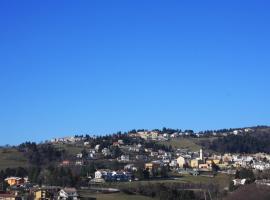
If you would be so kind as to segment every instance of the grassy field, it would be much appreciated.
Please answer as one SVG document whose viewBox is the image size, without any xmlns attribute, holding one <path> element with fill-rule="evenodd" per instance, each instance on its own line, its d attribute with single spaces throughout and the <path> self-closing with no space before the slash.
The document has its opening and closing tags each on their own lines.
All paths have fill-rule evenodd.
<svg viewBox="0 0 270 200">
<path fill-rule="evenodd" d="M 194 151 L 199 151 L 201 147 L 201 146 L 196 143 L 199 141 L 195 141 L 198 139 L 188 138 L 175 138 L 177 139 L 172 139 L 168 141 L 164 141 L 160 142 L 159 143 L 169 146 L 171 145 L 174 149 L 178 149 L 182 148 L 187 149 Z"/>
<path fill-rule="evenodd" d="M 143 185 L 148 186 L 149 184 L 162 183 L 172 184 L 175 183 L 191 183 L 200 184 L 198 183 L 205 184 L 209 184 L 211 183 L 219 186 L 221 190 L 228 186 L 230 181 L 233 179 L 229 176 L 225 174 L 217 174 L 216 176 L 212 178 L 212 177 L 199 176 L 185 175 L 176 179 L 168 180 L 158 180 L 130 182 L 111 183 L 107 183 L 108 185 L 106 186 L 111 187 L 113 187 L 121 189 L 124 188 L 132 188 L 140 186 L 138 185 Z"/>
<path fill-rule="evenodd" d="M 205 141 L 203 140 L 211 141 L 215 139 L 216 139 L 216 137 L 206 138 L 188 138 L 180 137 L 182 138 L 177 138 L 169 140 L 170 141 L 163 141 L 158 143 L 166 145 L 168 146 L 170 145 L 175 149 L 188 149 L 192 151 L 198 151 L 203 147 L 200 144 L 200 142 Z"/>
<path fill-rule="evenodd" d="M 109 187 L 122 189 L 127 188 L 135 188 L 140 186 L 147 187 L 151 187 L 152 184 L 161 183 L 169 184 L 180 183 L 184 183 L 209 184 L 211 183 L 220 186 L 220 190 L 223 190 L 226 186 L 227 188 L 229 183 L 232 178 L 230 176 L 223 174 L 219 174 L 213 178 L 210 177 L 196 176 L 187 175 L 175 180 L 159 180 L 145 181 L 129 182 L 111 183 L 107 183 L 102 187 Z M 79 191 L 79 194 L 83 197 L 87 198 L 88 197 L 95 197 L 99 200 L 109 200 L 113 199 L 122 200 L 147 200 L 154 199 L 148 197 L 137 195 L 128 195 L 121 192 L 122 193 L 106 194 L 94 194 L 90 192 L 83 190 L 85 191 Z"/>
<path fill-rule="evenodd" d="M 22 153 L 17 151 L 16 149 L 12 148 L 1 148 L 0 151 L 0 169 L 12 168 L 19 167 L 26 167 L 27 165 L 27 160 L 23 155 Z"/>
<path fill-rule="evenodd" d="M 147 196 L 135 195 L 131 195 L 125 194 L 121 192 L 120 193 L 106 194 L 93 194 L 86 191 L 79 191 L 80 196 L 84 198 L 93 197 L 97 198 L 97 200 L 155 200 L 154 198 L 146 197 Z"/>
</svg>

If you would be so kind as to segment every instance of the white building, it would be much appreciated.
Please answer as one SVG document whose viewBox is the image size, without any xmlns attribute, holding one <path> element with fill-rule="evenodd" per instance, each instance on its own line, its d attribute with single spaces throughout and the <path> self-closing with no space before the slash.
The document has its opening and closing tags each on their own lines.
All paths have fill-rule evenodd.
<svg viewBox="0 0 270 200">
<path fill-rule="evenodd" d="M 63 188 L 65 189 L 61 189 L 58 194 L 58 200 L 77 200 L 78 198 L 78 194 L 76 189 L 74 188 Z"/>
</svg>

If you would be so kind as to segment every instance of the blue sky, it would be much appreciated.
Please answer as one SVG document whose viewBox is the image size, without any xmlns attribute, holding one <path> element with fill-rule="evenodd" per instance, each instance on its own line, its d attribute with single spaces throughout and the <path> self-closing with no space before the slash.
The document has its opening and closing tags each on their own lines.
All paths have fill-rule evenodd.
<svg viewBox="0 0 270 200">
<path fill-rule="evenodd" d="M 165 127 L 200 130 L 258 125 L 270 125 L 270 78 L 270 25 L 270 3 L 263 1 L 155 1 L 148 0 L 124 1 L 26 1 L 5 0 L 0 2 L 0 126 L 0 144 L 16 144 L 28 140 L 36 141 L 69 135 L 91 133 L 102 134 L 141 128 L 149 129 Z"/>
</svg>

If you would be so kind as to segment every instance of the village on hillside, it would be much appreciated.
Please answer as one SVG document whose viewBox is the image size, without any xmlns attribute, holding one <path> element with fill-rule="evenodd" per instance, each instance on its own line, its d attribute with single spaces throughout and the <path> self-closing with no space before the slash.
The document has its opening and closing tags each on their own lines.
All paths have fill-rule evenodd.
<svg viewBox="0 0 270 200">
<path fill-rule="evenodd" d="M 53 152 L 48 146 L 58 149 L 70 147 L 76 150 L 71 153 L 67 153 L 57 154 L 46 162 L 41 160 L 42 156 L 38 149 L 39 147 L 31 143 L 26 143 L 19 146 L 17 149 L 26 155 L 31 152 L 32 165 L 43 163 L 47 168 L 39 168 L 36 176 L 26 170 L 19 173 L 15 170 L 13 174 L 11 169 L 1 172 L 1 177 L 3 181 L 1 184 L 2 190 L 0 194 L 0 199 L 12 200 L 23 199 L 33 199 L 37 200 L 46 199 L 83 199 L 81 191 L 88 190 L 93 193 L 112 193 L 121 191 L 117 184 L 124 185 L 148 181 L 150 183 L 166 181 L 170 181 L 175 182 L 180 181 L 185 177 L 190 177 L 198 183 L 201 178 L 206 178 L 215 180 L 215 177 L 227 177 L 227 182 L 222 186 L 221 190 L 230 191 L 247 184 L 255 184 L 259 186 L 270 186 L 269 171 L 270 173 L 270 154 L 264 152 L 248 153 L 217 152 L 210 150 L 198 145 L 193 147 L 176 147 L 174 143 L 188 140 L 197 141 L 211 140 L 208 138 L 222 138 L 240 136 L 245 137 L 245 135 L 253 133 L 255 129 L 249 128 L 244 128 L 217 132 L 211 131 L 196 134 L 192 131 L 182 131 L 169 129 L 148 131 L 149 130 L 136 130 L 125 133 L 120 133 L 104 136 L 77 136 L 70 137 L 56 138 L 39 145 L 47 147 L 46 151 Z M 195 188 L 200 187 L 195 184 L 188 187 Z M 187 187 L 186 185 L 181 185 L 181 187 Z M 38 152 L 39 157 L 35 155 Z M 79 172 L 79 175 L 73 175 Z M 52 162 L 54 166 L 50 165 Z"/>
</svg>

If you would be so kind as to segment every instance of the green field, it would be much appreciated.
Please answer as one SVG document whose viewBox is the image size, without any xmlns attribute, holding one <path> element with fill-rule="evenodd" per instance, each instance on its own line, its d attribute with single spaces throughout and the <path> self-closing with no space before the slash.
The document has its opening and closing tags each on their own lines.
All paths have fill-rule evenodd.
<svg viewBox="0 0 270 200">
<path fill-rule="evenodd" d="M 170 146 L 170 145 L 175 149 L 188 149 L 192 151 L 198 151 L 203 147 L 200 144 L 200 142 L 205 141 L 211 141 L 215 139 L 216 139 L 216 137 L 206 138 L 189 138 L 179 137 L 181 138 L 176 138 L 166 141 L 158 142 L 161 144 L 165 144 L 163 145 Z"/>
<path fill-rule="evenodd" d="M 96 200 L 155 200 L 154 198 L 146 197 L 147 196 L 135 195 L 130 195 L 122 193 L 123 192 L 118 193 L 108 194 L 95 194 L 89 193 L 86 191 L 79 191 L 80 196 L 84 198 L 90 197 L 94 197 L 98 199 Z"/>
<path fill-rule="evenodd" d="M 14 148 L 1 148 L 0 151 L 0 169 L 12 168 L 21 167 L 25 167 L 29 164 L 27 164 L 27 160 L 23 155 L 23 153 L 19 152 Z"/>
<path fill-rule="evenodd" d="M 226 187 L 228 187 L 229 183 L 232 178 L 232 177 L 229 176 L 224 174 L 219 174 L 213 178 L 209 177 L 197 176 L 186 175 L 186 176 L 179 177 L 179 179 L 171 180 L 159 180 L 145 181 L 129 182 L 111 183 L 107 183 L 102 186 L 103 187 L 120 188 L 118 189 L 131 188 L 136 188 L 140 186 L 146 187 L 150 187 L 154 184 L 161 183 L 169 184 L 180 183 L 185 183 L 208 184 L 213 183 L 211 184 L 219 185 L 220 189 L 221 190 L 222 190 Z M 99 200 L 109 200 L 113 199 L 122 200 L 148 200 L 152 199 L 153 200 L 153 198 L 151 198 L 139 195 L 130 195 L 120 192 L 122 193 L 106 194 L 94 194 L 88 191 L 84 190 L 83 191 L 79 191 L 79 194 L 83 197 L 87 198 L 88 197 L 95 197 Z"/>
<path fill-rule="evenodd" d="M 176 179 L 166 180 L 159 180 L 141 181 L 127 182 L 111 183 L 107 183 L 103 186 L 106 187 L 110 187 L 122 189 L 125 188 L 135 188 L 139 186 L 139 185 L 148 186 L 149 184 L 162 183 L 170 184 L 177 183 L 191 183 L 200 184 L 198 183 L 205 184 L 209 184 L 211 183 L 219 186 L 222 191 L 225 187 L 228 187 L 229 183 L 232 179 L 232 177 L 228 175 L 224 174 L 218 174 L 214 177 L 196 176 L 189 175 L 179 176 L 180 177 Z"/>
<path fill-rule="evenodd" d="M 194 151 L 199 151 L 201 147 L 201 146 L 197 144 L 197 139 L 189 138 L 174 138 L 176 139 L 172 139 L 168 141 L 163 141 L 158 143 L 163 144 L 169 146 L 171 145 L 174 149 L 188 149 Z"/>
</svg>

